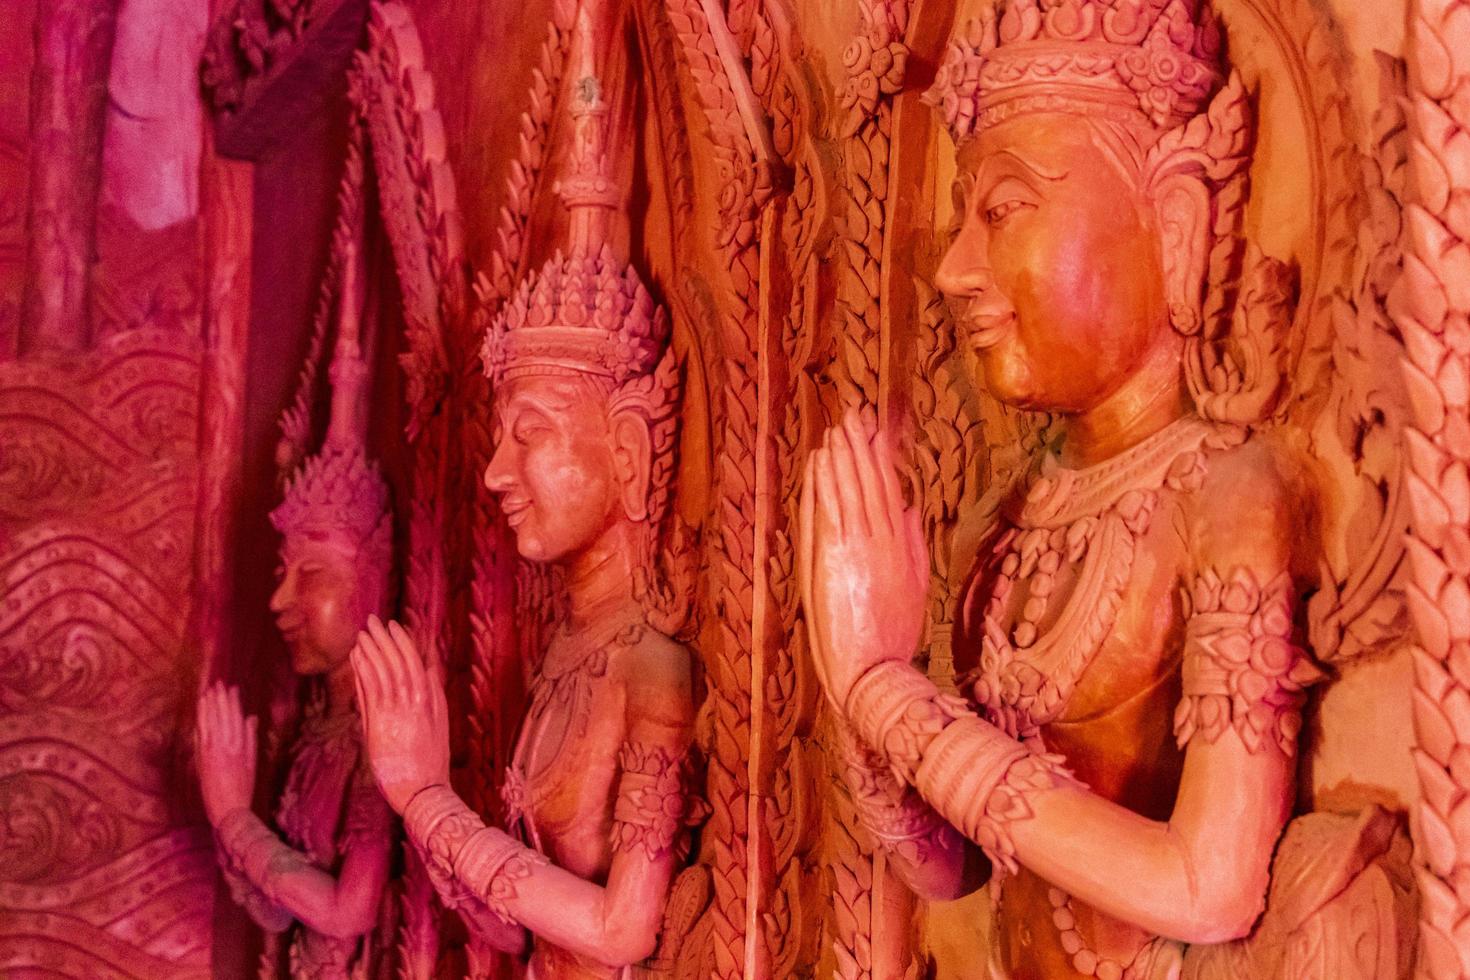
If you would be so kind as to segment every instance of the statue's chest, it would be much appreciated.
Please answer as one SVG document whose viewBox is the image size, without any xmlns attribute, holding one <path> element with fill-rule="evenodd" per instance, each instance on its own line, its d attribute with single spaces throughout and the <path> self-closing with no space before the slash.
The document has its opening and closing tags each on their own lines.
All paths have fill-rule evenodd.
<svg viewBox="0 0 1470 980">
<path fill-rule="evenodd" d="M 294 846 L 306 852 L 318 867 L 333 868 L 340 854 L 339 837 L 348 785 L 359 764 L 360 746 L 357 716 L 353 714 L 336 720 L 308 716 L 295 746 L 286 786 L 277 807 L 277 822 L 287 840 Z"/>
<path fill-rule="evenodd" d="M 1181 626 L 1175 583 L 1180 556 L 1163 534 L 1155 535 L 1142 512 L 1130 522 L 1106 515 L 1084 530 L 1010 529 L 1004 533 L 975 583 L 980 613 L 966 625 L 973 650 L 979 650 L 971 693 L 992 719 L 1016 736 L 1025 737 L 1052 723 L 1084 720 L 1113 711 L 1176 666 Z"/>
<path fill-rule="evenodd" d="M 1190 497 L 1204 475 L 1206 428 L 1197 423 L 1165 431 L 1125 459 L 1087 471 L 1056 471 L 1037 480 L 1022 506 L 986 556 L 965 600 L 962 629 L 976 663 L 971 673 L 973 697 L 993 721 L 1017 737 L 1030 737 L 1053 723 L 1079 722 L 1109 714 L 1153 688 L 1175 670 L 1183 627 L 1177 588 L 1187 556 L 1186 514 Z"/>
<path fill-rule="evenodd" d="M 572 871 L 590 877 L 605 869 L 619 750 L 623 741 L 625 724 L 623 693 L 611 667 L 623 647 L 618 641 L 567 656 L 554 648 L 533 681 L 527 711 L 503 791 L 510 819 L 519 823 L 529 843 Z"/>
</svg>

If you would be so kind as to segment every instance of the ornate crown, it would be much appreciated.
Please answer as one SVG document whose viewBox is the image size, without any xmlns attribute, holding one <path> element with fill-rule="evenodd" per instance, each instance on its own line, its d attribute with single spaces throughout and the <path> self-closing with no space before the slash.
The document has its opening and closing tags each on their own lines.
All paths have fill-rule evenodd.
<svg viewBox="0 0 1470 980">
<path fill-rule="evenodd" d="M 607 244 L 598 249 L 564 256 L 560 252 L 523 283 L 488 329 L 482 354 L 486 373 L 497 384 L 508 375 L 519 373 L 588 373 L 606 376 L 616 384 L 653 370 L 669 333 L 664 309 L 657 308 L 634 268 L 618 261 Z"/>
<path fill-rule="evenodd" d="M 1088 106 L 1089 111 L 1120 110 L 1129 114 L 1140 111 L 1158 128 L 1172 128 L 1199 114 L 1224 81 L 1221 31 L 1209 0 L 1000 0 L 995 8 L 968 23 L 953 40 L 926 100 L 937 106 L 957 145 L 981 129 L 1022 113 Z"/>
<path fill-rule="evenodd" d="M 485 372 L 495 384 L 514 374 L 579 373 L 605 376 L 617 384 L 654 370 L 669 334 L 665 310 L 656 306 L 635 269 L 617 258 L 609 244 L 610 218 L 622 204 L 620 188 L 612 177 L 608 150 L 607 109 L 596 70 L 591 19 L 585 8 L 579 11 L 579 72 L 571 105 L 573 141 L 568 170 L 555 187 L 569 210 L 569 253 L 559 252 L 519 287 L 488 327 L 482 353 Z"/>
<path fill-rule="evenodd" d="M 369 462 L 360 446 L 328 444 L 322 451 L 306 460 L 290 479 L 283 501 L 270 515 L 272 523 L 281 534 L 288 537 L 310 531 L 342 533 L 360 547 L 372 541 L 380 528 L 386 529 L 388 517 L 388 493 L 386 485 L 376 465 Z"/>
</svg>

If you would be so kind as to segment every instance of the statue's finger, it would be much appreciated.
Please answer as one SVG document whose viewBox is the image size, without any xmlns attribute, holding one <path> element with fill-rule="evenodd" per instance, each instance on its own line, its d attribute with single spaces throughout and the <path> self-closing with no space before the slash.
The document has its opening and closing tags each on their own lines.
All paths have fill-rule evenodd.
<svg viewBox="0 0 1470 980">
<path fill-rule="evenodd" d="M 364 675 L 366 670 L 358 647 L 354 647 L 350 657 L 353 670 L 354 684 L 358 710 L 362 727 L 363 743 L 363 751 L 368 752 L 371 744 L 369 736 L 371 725 L 371 700 L 364 688 Z"/>
<path fill-rule="evenodd" d="M 385 681 L 384 696 L 385 701 L 398 701 L 406 696 L 407 678 L 401 665 L 396 644 L 380 620 L 374 615 L 369 617 L 367 628 L 380 654 L 381 678 Z"/>
<path fill-rule="evenodd" d="M 836 485 L 837 481 L 830 450 L 822 450 L 816 462 L 817 533 L 821 536 L 824 545 L 828 543 L 827 533 L 835 533 L 839 539 L 846 534 Z"/>
<path fill-rule="evenodd" d="M 835 478 L 834 496 L 840 511 L 840 519 L 845 532 L 866 537 L 871 535 L 873 529 L 869 525 L 862 497 L 862 489 L 857 473 L 853 450 L 845 424 L 834 428 L 829 453 Z"/>
<path fill-rule="evenodd" d="M 428 692 L 428 682 L 425 667 L 413 640 L 402 626 L 395 621 L 390 621 L 386 626 L 394 645 L 396 662 L 403 672 L 406 684 L 405 692 L 414 703 L 422 703 Z"/>
<path fill-rule="evenodd" d="M 903 513 L 904 524 L 914 568 L 923 570 L 929 568 L 930 560 L 928 545 L 924 537 L 922 527 L 922 516 L 918 507 L 914 507 Z"/>
<path fill-rule="evenodd" d="M 242 741 L 242 734 L 240 730 L 240 715 L 238 693 L 232 686 L 226 693 L 223 700 L 223 718 L 225 725 L 225 737 L 232 750 L 237 750 Z"/>
<path fill-rule="evenodd" d="M 870 434 L 860 414 L 853 409 L 844 421 L 844 428 L 848 439 L 857 485 L 860 489 L 863 513 L 868 527 L 874 535 L 892 535 L 897 529 L 889 512 L 879 473 L 880 465 L 873 448 Z"/>
<path fill-rule="evenodd" d="M 374 709 L 382 703 L 387 685 L 387 680 L 382 663 L 382 654 L 372 636 L 363 630 L 358 636 L 357 644 L 352 655 L 355 674 L 360 680 L 362 692 L 366 697 L 364 703 Z"/>
<path fill-rule="evenodd" d="M 874 454 L 878 464 L 878 473 L 887 509 L 892 516 L 903 512 L 905 505 L 899 477 L 899 464 L 890 434 L 886 431 L 878 431 L 873 440 Z"/>
</svg>

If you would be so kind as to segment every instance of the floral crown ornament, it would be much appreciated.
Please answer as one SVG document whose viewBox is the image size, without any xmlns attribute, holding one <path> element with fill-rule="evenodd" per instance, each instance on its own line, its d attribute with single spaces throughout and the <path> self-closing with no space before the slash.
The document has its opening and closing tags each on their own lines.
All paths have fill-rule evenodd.
<svg viewBox="0 0 1470 980">
<path fill-rule="evenodd" d="M 669 327 L 665 310 L 656 306 L 633 266 L 619 262 L 605 242 L 597 251 L 574 250 L 569 256 L 560 252 L 524 282 L 488 328 L 482 353 L 485 372 L 494 384 L 520 374 L 577 373 L 604 376 L 617 385 L 653 370 L 668 339 Z"/>
<path fill-rule="evenodd" d="M 1025 112 L 1086 106 L 1088 110 L 1126 116 L 1141 112 L 1156 128 L 1170 129 L 1201 113 L 1225 81 L 1221 28 L 1208 0 L 999 0 L 997 7 L 970 21 L 952 41 L 925 101 L 937 107 L 956 144 L 963 143 L 981 129 Z"/>
<path fill-rule="evenodd" d="M 688 623 L 695 551 L 671 502 L 677 455 L 681 374 L 666 310 L 655 302 L 634 266 L 616 252 L 611 243 L 612 220 L 624 205 L 624 193 L 613 176 L 610 147 L 626 140 L 609 140 L 608 110 L 597 71 L 596 39 L 612 35 L 606 19 L 615 7 L 600 0 L 584 0 L 578 5 L 574 85 L 570 100 L 572 144 L 566 171 L 554 185 L 568 211 L 568 245 L 523 281 L 489 322 L 481 353 L 485 373 L 494 386 L 516 377 L 551 375 L 594 378 L 606 384 L 608 416 L 628 412 L 646 422 L 650 439 L 650 465 L 643 533 L 634 562 L 634 597 L 642 604 L 648 624 L 669 636 L 679 636 Z M 594 15 L 603 31 L 593 29 Z"/>
</svg>

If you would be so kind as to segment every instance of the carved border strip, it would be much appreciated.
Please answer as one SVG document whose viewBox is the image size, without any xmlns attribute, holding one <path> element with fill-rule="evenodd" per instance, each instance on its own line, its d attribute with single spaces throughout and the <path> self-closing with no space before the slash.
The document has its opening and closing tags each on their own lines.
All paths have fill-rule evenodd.
<svg viewBox="0 0 1470 980">
<path fill-rule="evenodd" d="M 762 873 L 767 845 L 761 814 L 751 812 L 752 715 L 761 696 L 754 625 L 757 584 L 752 574 L 764 580 L 766 571 L 755 567 L 759 546 L 756 516 L 758 390 L 756 384 L 759 314 L 755 304 L 760 282 L 760 232 L 763 211 L 770 198 L 770 149 L 758 102 L 746 82 L 737 48 L 718 6 L 709 0 L 668 0 L 668 16 L 677 37 L 682 62 L 692 77 L 713 143 L 721 192 L 716 246 L 726 265 L 725 298 L 729 306 L 721 319 L 724 376 L 714 454 L 717 463 L 718 510 L 713 621 L 720 623 L 721 650 L 712 658 L 711 691 L 715 731 L 706 787 L 714 812 L 704 834 L 713 858 L 714 898 L 709 914 L 714 926 L 714 975 L 722 979 L 769 975 L 769 961 L 750 925 L 758 922 L 763 899 Z"/>
<path fill-rule="evenodd" d="M 471 502 L 470 670 L 471 746 L 465 775 L 470 787 L 469 799 L 483 815 L 499 813 L 498 787 L 512 752 L 528 650 L 539 638 L 523 628 L 527 605 L 543 597 L 525 595 L 528 582 L 494 498 L 479 479 L 492 454 L 491 391 L 475 347 L 490 319 L 510 296 L 527 262 L 527 227 L 542 175 L 571 38 L 571 20 L 554 19 L 548 26 L 527 96 L 528 106 L 519 118 L 518 152 L 505 177 L 505 196 L 488 273 L 476 276 L 473 324 L 462 355 L 467 360 L 459 391 L 460 415 L 465 420 L 462 491 Z M 488 976 L 495 956 L 470 944 L 472 973 Z M 556 18 L 572 13 L 557 6 Z"/>
<path fill-rule="evenodd" d="M 1403 276 L 1390 303 L 1408 349 L 1404 365 L 1415 419 L 1406 434 L 1412 527 L 1408 542 L 1412 579 L 1408 587 L 1409 606 L 1418 630 L 1414 708 L 1417 747 L 1414 756 L 1422 793 L 1414 823 L 1421 902 L 1421 976 L 1438 980 L 1470 978 L 1470 793 L 1462 761 L 1470 750 L 1470 432 L 1470 214 L 1466 205 L 1470 190 L 1470 4 L 1463 0 L 1412 0 L 1408 35 L 1410 162 L 1413 185 L 1406 214 L 1409 233 Z"/>
<path fill-rule="evenodd" d="M 842 55 L 848 78 L 839 103 L 843 114 L 839 127 L 842 162 L 837 175 L 838 197 L 844 201 L 838 232 L 839 369 L 835 380 L 841 405 L 870 405 L 880 410 L 883 403 L 884 298 L 881 271 L 888 228 L 894 98 L 901 90 L 909 52 L 904 40 L 909 26 L 910 0 L 860 0 L 858 29 Z M 857 827 L 857 821 L 839 781 L 833 780 L 827 798 L 833 819 L 826 822 L 832 836 L 828 862 L 833 881 L 834 915 L 828 924 L 837 980 L 870 980 L 903 969 L 912 973 L 915 964 L 897 965 L 905 953 L 887 947 L 888 931 L 880 926 L 889 919 L 875 904 L 883 871 L 881 860 Z"/>
</svg>

